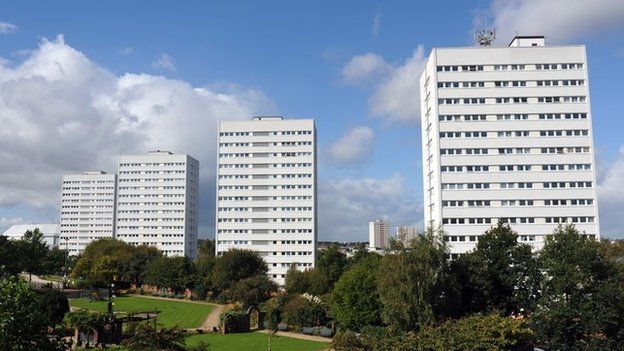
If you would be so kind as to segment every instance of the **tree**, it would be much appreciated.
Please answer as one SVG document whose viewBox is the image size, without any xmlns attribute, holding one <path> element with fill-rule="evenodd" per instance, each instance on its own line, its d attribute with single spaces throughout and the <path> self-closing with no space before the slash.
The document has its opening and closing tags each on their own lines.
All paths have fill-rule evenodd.
<svg viewBox="0 0 624 351">
<path fill-rule="evenodd" d="M 284 289 L 289 293 L 301 294 L 307 292 L 308 288 L 308 283 L 304 275 L 303 271 L 297 269 L 295 264 L 292 264 L 287 271 L 285 279 Z"/>
<path fill-rule="evenodd" d="M 110 238 L 102 238 L 91 242 L 85 249 L 77 261 L 72 274 L 74 278 L 82 280 L 87 285 L 93 287 L 107 287 L 113 280 L 129 283 L 132 278 L 129 269 L 135 253 L 135 248 L 131 245 L 119 240 Z"/>
<path fill-rule="evenodd" d="M 287 272 L 285 282 L 285 289 L 290 293 L 295 293 L 299 294 L 308 293 L 315 296 L 320 296 L 329 292 L 330 290 L 327 278 L 318 268 L 314 268 L 303 271 L 298 270 L 295 265 L 292 265 Z"/>
<path fill-rule="evenodd" d="M 39 300 L 40 302 L 39 307 L 42 312 L 45 316 L 48 322 L 49 320 L 50 326 L 55 326 L 62 322 L 66 313 L 70 311 L 69 303 L 66 295 L 62 292 L 58 290 L 50 289 L 44 291 Z"/>
<path fill-rule="evenodd" d="M 377 283 L 380 299 L 383 306 L 381 313 L 382 320 L 387 324 L 398 330 L 417 330 L 422 326 L 430 324 L 444 316 L 443 312 L 450 299 L 444 287 L 449 276 L 444 244 L 438 239 L 439 235 L 434 235 L 434 231 L 430 230 L 423 235 L 415 238 L 411 246 L 395 253 L 389 253 L 382 258 L 379 270 Z"/>
<path fill-rule="evenodd" d="M 335 284 L 330 303 L 332 314 L 340 324 L 342 326 L 348 329 L 357 330 L 367 325 L 379 325 L 381 321 L 380 313 L 381 309 L 381 303 L 377 289 L 377 277 L 379 266 L 381 259 L 380 255 L 371 255 L 362 259 L 343 274 L 339 281 Z"/>
<path fill-rule="evenodd" d="M 263 274 L 252 277 L 243 279 L 236 283 L 228 292 L 228 296 L 232 302 L 241 302 L 245 306 L 257 305 L 262 302 L 267 301 L 270 297 L 270 293 L 277 291 L 277 286 L 266 274 Z"/>
<path fill-rule="evenodd" d="M 149 265 L 153 262 L 162 257 L 162 252 L 155 247 L 151 246 L 142 245 L 134 247 L 133 254 L 128 266 L 122 268 L 122 274 L 128 278 L 136 287 L 140 287 L 144 282 Z"/>
<path fill-rule="evenodd" d="M 0 280 L 0 350 L 41 351 L 49 351 L 64 350 L 65 348 L 58 340 L 48 338 L 47 331 L 48 325 L 50 324 L 45 315 L 40 309 L 40 303 L 36 294 L 32 288 L 26 283 L 14 277 L 4 280 Z"/>
<path fill-rule="evenodd" d="M 31 280 L 33 274 L 42 274 L 44 270 L 43 261 L 48 252 L 47 246 L 43 240 L 43 233 L 41 233 L 37 227 L 32 231 L 28 230 L 21 239 L 17 241 L 17 250 L 19 254 L 20 264 L 23 269 L 29 273 L 29 280 Z"/>
<path fill-rule="evenodd" d="M 228 289 L 241 280 L 262 274 L 266 274 L 268 270 L 266 263 L 255 251 L 236 249 L 225 251 L 221 256 L 217 257 L 211 275 L 211 280 L 214 291 L 218 294 Z"/>
<path fill-rule="evenodd" d="M 317 298 L 306 297 L 301 295 L 298 295 L 291 298 L 286 304 L 283 311 L 284 322 L 294 327 L 299 330 L 304 327 L 311 327 L 324 325 L 327 319 L 327 315 L 325 307 L 321 301 Z"/>
<path fill-rule="evenodd" d="M 347 266 L 347 262 L 346 255 L 340 252 L 336 245 L 331 245 L 324 250 L 320 251 L 318 256 L 317 267 L 326 278 L 330 289 L 338 281 L 345 270 Z"/>
<path fill-rule="evenodd" d="M 215 255 L 215 244 L 214 240 L 208 239 L 199 239 L 198 242 L 198 256 L 197 254 L 198 259 L 200 259 L 210 257 L 214 257 Z"/>
<path fill-rule="evenodd" d="M 16 242 L 7 238 L 6 236 L 0 234 L 0 268 L 2 268 L 3 275 L 17 276 L 22 272 L 22 268 L 20 260 Z"/>
<path fill-rule="evenodd" d="M 531 319 L 539 340 L 553 350 L 624 350 L 624 273 L 621 266 L 615 261 L 606 259 L 599 243 L 593 239 L 581 234 L 571 225 L 557 227 L 553 235 L 548 237 L 540 256 L 541 266 L 546 277 L 542 283 L 542 295 L 538 302 L 538 306 Z"/>
<path fill-rule="evenodd" d="M 67 250 L 57 249 L 59 248 L 54 248 L 49 250 L 43 259 L 42 265 L 44 274 L 63 274 L 65 269 L 66 269 L 65 264 L 67 260 Z"/>
<path fill-rule="evenodd" d="M 537 260 L 532 253 L 529 245 L 518 243 L 517 233 L 508 225 L 499 220 L 497 226 L 490 229 L 481 237 L 474 251 L 462 258 L 467 266 L 467 281 L 462 292 L 470 296 L 468 303 L 465 307 L 468 312 L 490 312 L 496 310 L 500 311 L 506 315 L 515 314 L 528 314 L 532 311 L 539 293 L 541 276 Z"/>
<path fill-rule="evenodd" d="M 157 328 L 149 322 L 141 322 L 139 323 L 131 323 L 128 328 L 126 338 L 122 341 L 122 345 L 130 351 L 193 351 L 208 350 L 208 345 L 204 343 L 193 347 L 186 346 L 184 340 L 186 337 L 184 330 L 177 328 L 169 328 L 161 327 Z"/>
<path fill-rule="evenodd" d="M 194 292 L 200 299 L 205 299 L 212 285 L 211 280 L 211 274 L 215 264 L 216 259 L 215 256 L 207 256 L 198 258 L 195 265 L 196 267 L 196 276 L 197 274 L 196 283 L 194 288 Z"/>
<path fill-rule="evenodd" d="M 152 262 L 147 269 L 145 277 L 145 282 L 158 287 L 171 289 L 175 293 L 182 293 L 187 289 L 193 289 L 196 276 L 194 264 L 188 257 L 171 257 L 163 256 Z"/>
</svg>

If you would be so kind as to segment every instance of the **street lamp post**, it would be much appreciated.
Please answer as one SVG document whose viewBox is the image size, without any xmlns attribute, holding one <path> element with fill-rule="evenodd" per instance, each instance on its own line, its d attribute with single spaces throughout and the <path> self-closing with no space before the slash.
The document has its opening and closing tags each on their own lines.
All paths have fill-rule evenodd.
<svg viewBox="0 0 624 351">
<path fill-rule="evenodd" d="M 115 283 L 111 283 L 108 287 L 108 303 L 107 303 L 109 319 L 110 317 L 112 320 L 113 314 L 113 300 L 114 296 L 113 294 L 115 285 L 113 284 Z"/>
</svg>

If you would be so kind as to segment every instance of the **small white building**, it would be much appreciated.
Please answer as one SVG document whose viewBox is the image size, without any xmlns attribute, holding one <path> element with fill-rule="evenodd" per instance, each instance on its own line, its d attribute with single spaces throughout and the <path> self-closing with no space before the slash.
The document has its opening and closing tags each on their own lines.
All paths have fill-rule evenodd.
<svg viewBox="0 0 624 351">
<path fill-rule="evenodd" d="M 60 232 L 58 223 L 47 223 L 45 224 L 21 224 L 13 225 L 2 234 L 12 240 L 18 240 L 22 238 L 27 231 L 33 231 L 38 228 L 43 235 L 43 240 L 50 249 L 59 247 L 59 240 Z"/>
<path fill-rule="evenodd" d="M 390 233 L 389 232 L 390 228 L 388 222 L 383 220 L 377 220 L 369 222 L 369 250 L 383 249 L 386 247 L 389 237 Z"/>
</svg>

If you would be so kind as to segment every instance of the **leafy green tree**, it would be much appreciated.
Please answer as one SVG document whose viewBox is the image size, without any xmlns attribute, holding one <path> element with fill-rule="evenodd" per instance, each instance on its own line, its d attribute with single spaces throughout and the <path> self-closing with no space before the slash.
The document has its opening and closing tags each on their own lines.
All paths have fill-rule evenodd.
<svg viewBox="0 0 624 351">
<path fill-rule="evenodd" d="M 358 330 L 362 327 L 369 325 L 379 325 L 381 322 L 380 311 L 381 313 L 381 303 L 377 288 L 377 278 L 381 257 L 378 255 L 371 255 L 362 259 L 343 274 L 339 281 L 335 285 L 332 293 L 330 306 L 332 314 L 343 327 L 353 330 Z"/>
<path fill-rule="evenodd" d="M 228 296 L 232 302 L 241 302 L 245 306 L 257 305 L 269 299 L 270 297 L 270 293 L 277 291 L 277 286 L 266 274 L 262 274 L 252 277 L 243 279 L 236 283 L 228 292 Z"/>
<path fill-rule="evenodd" d="M 298 330 L 304 327 L 311 327 L 324 325 L 327 320 L 327 315 L 326 306 L 317 298 L 308 298 L 298 295 L 291 298 L 286 304 L 283 311 L 284 322 Z"/>
<path fill-rule="evenodd" d="M 44 274 L 64 274 L 65 265 L 66 261 L 70 261 L 67 257 L 67 250 L 57 249 L 59 248 L 54 248 L 49 250 L 43 259 L 42 265 Z"/>
<path fill-rule="evenodd" d="M 133 253 L 131 259 L 123 262 L 129 264 L 122 268 L 122 275 L 130 282 L 134 284 L 138 287 L 142 285 L 145 279 L 149 265 L 153 262 L 162 257 L 162 252 L 155 247 L 151 246 L 141 245 L 133 248 Z"/>
<path fill-rule="evenodd" d="M 59 290 L 50 289 L 44 291 L 39 300 L 39 308 L 45 316 L 48 322 L 49 320 L 50 326 L 56 326 L 62 322 L 66 313 L 70 310 L 67 296 Z"/>
<path fill-rule="evenodd" d="M 216 262 L 216 256 L 205 256 L 197 259 L 196 264 L 196 273 L 197 277 L 195 286 L 193 291 L 195 295 L 202 299 L 206 298 L 209 290 L 211 289 L 211 274 Z"/>
<path fill-rule="evenodd" d="M 296 265 L 291 265 L 286 274 L 284 288 L 288 293 L 292 293 L 301 294 L 307 292 L 308 288 L 308 283 L 304 275 L 303 271 L 296 268 Z"/>
<path fill-rule="evenodd" d="M 541 266 L 545 275 L 542 285 L 542 295 L 538 302 L 538 306 L 531 319 L 539 340 L 553 350 L 624 350 L 624 272 L 617 262 L 607 259 L 598 242 L 578 232 L 574 226 L 558 227 L 552 236 L 549 236 L 540 256 Z"/>
<path fill-rule="evenodd" d="M 200 259 L 210 257 L 214 257 L 215 255 L 215 244 L 214 240 L 210 239 L 199 239 L 198 242 L 198 256 L 197 254 L 198 259 Z"/>
<path fill-rule="evenodd" d="M 395 253 L 389 253 L 382 258 L 378 274 L 377 285 L 382 307 L 381 315 L 383 322 L 398 330 L 417 330 L 422 326 L 430 324 L 444 316 L 444 311 L 451 298 L 443 289 L 449 276 L 444 243 L 430 230 L 414 240 L 411 247 Z"/>
<path fill-rule="evenodd" d="M 22 268 L 29 273 L 29 280 L 31 280 L 33 274 L 41 275 L 44 271 L 44 265 L 43 267 L 44 259 L 49 251 L 43 239 L 43 233 L 41 233 L 37 227 L 32 231 L 28 230 L 21 239 L 17 241 L 17 250 L 19 254 L 20 264 Z"/>
<path fill-rule="evenodd" d="M 176 293 L 181 293 L 188 289 L 193 289 L 196 277 L 195 267 L 192 261 L 186 257 L 171 257 L 163 256 L 152 262 L 147 269 L 145 277 L 145 282 L 160 288 L 167 288 Z"/>
<path fill-rule="evenodd" d="M 6 236 L 0 235 L 0 268 L 2 268 L 3 275 L 5 274 L 7 275 L 16 276 L 20 274 L 23 270 L 21 264 L 18 251 L 16 242 L 7 238 Z"/>
<path fill-rule="evenodd" d="M 214 291 L 218 294 L 228 289 L 242 279 L 253 277 L 262 274 L 266 274 L 268 270 L 267 266 L 264 260 L 259 256 L 257 252 L 248 250 L 233 249 L 223 253 L 222 255 L 216 258 L 214 267 L 211 273 L 211 281 Z"/>
<path fill-rule="evenodd" d="M 122 341 L 122 345 L 130 351 L 192 351 L 209 350 L 208 345 L 204 343 L 192 348 L 185 345 L 184 339 L 186 338 L 186 334 L 183 329 L 175 328 L 169 328 L 161 327 L 157 328 L 149 322 L 142 322 L 138 323 L 131 323 L 128 328 L 125 339 Z"/>
<path fill-rule="evenodd" d="M 541 276 L 537 260 L 532 253 L 529 245 L 519 244 L 517 234 L 509 225 L 499 221 L 496 227 L 490 229 L 481 237 L 474 251 L 463 257 L 467 265 L 468 282 L 462 292 L 471 296 L 466 309 L 470 312 L 490 312 L 495 310 L 500 311 L 506 315 L 515 314 L 529 314 L 533 309 L 539 293 Z"/>
<path fill-rule="evenodd" d="M 55 339 L 48 338 L 47 331 L 48 325 L 50 324 L 45 313 L 40 308 L 40 303 L 36 294 L 28 284 L 14 277 L 10 277 L 12 278 L 0 280 L 0 350 L 41 351 L 50 351 L 65 350 L 65 346 Z"/>
<path fill-rule="evenodd" d="M 336 245 L 332 245 L 323 250 L 319 251 L 317 263 L 317 267 L 326 278 L 330 289 L 338 281 L 345 270 L 347 266 L 347 259 L 345 254 L 341 253 Z"/>
<path fill-rule="evenodd" d="M 299 294 L 308 293 L 315 296 L 320 296 L 329 292 L 330 290 L 327 278 L 318 268 L 314 268 L 301 271 L 292 265 L 287 272 L 285 282 L 285 289 L 290 293 L 294 293 Z"/>
<path fill-rule="evenodd" d="M 72 275 L 75 278 L 81 280 L 87 285 L 93 287 L 107 287 L 112 281 L 125 282 L 130 282 L 132 278 L 129 268 L 133 259 L 135 252 L 135 247 L 117 239 L 107 238 L 92 241 L 85 249 L 76 263 Z"/>
</svg>

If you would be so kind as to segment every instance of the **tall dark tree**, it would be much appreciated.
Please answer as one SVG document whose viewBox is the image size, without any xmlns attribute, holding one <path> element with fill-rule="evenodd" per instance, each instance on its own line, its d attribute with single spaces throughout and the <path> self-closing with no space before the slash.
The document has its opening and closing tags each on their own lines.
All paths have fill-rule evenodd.
<svg viewBox="0 0 624 351">
<path fill-rule="evenodd" d="M 19 254 L 16 241 L 10 240 L 6 236 L 0 235 L 0 274 L 1 272 L 0 278 L 3 278 L 2 275 L 7 275 L 16 276 L 22 272 L 22 268 Z"/>
<path fill-rule="evenodd" d="M 67 257 L 67 250 L 55 248 L 49 250 L 43 259 L 42 265 L 44 274 L 58 274 L 60 275 L 64 273 L 65 265 L 69 260 Z"/>
<path fill-rule="evenodd" d="M 53 289 L 50 289 L 43 292 L 39 299 L 40 304 L 39 305 L 40 310 L 45 316 L 50 326 L 55 326 L 62 322 L 65 315 L 70 310 L 67 296 L 61 291 Z"/>
<path fill-rule="evenodd" d="M 546 277 L 542 284 L 542 296 L 532 317 L 533 327 L 541 343 L 547 345 L 548 349 L 565 351 L 580 350 L 624 350 L 624 273 L 622 268 L 617 262 L 607 259 L 598 242 L 580 233 L 572 225 L 556 228 L 553 235 L 548 237 L 540 256 L 541 266 Z"/>
<path fill-rule="evenodd" d="M 17 251 L 18 251 L 22 268 L 29 273 L 29 280 L 31 280 L 32 274 L 41 275 L 44 271 L 44 259 L 48 252 L 47 246 L 43 240 L 43 233 L 41 233 L 37 227 L 32 231 L 28 230 L 21 239 L 17 241 Z"/>
<path fill-rule="evenodd" d="M 330 287 L 330 288 L 339 280 L 341 275 L 343 274 L 347 267 L 348 262 L 345 254 L 341 253 L 336 245 L 332 245 L 318 252 L 317 267 L 326 278 Z"/>
<path fill-rule="evenodd" d="M 162 252 L 155 247 L 151 246 L 141 245 L 135 247 L 133 250 L 133 254 L 130 260 L 123 262 L 128 265 L 122 268 L 122 273 L 128 280 L 136 286 L 139 287 L 143 284 L 146 276 L 147 270 L 151 263 L 162 257 Z"/>
<path fill-rule="evenodd" d="M 377 283 L 380 300 L 383 306 L 381 313 L 382 320 L 387 324 L 398 330 L 417 330 L 423 326 L 428 325 L 444 317 L 450 297 L 445 289 L 446 281 L 449 277 L 445 245 L 433 231 L 429 231 L 413 240 L 412 246 L 396 252 L 385 255 L 381 261 Z"/>
<path fill-rule="evenodd" d="M 164 289 L 170 289 L 176 293 L 181 293 L 188 289 L 193 289 L 196 277 L 195 267 L 192 261 L 186 257 L 170 257 L 164 256 L 157 259 L 150 264 L 145 275 L 145 283 Z"/>
<path fill-rule="evenodd" d="M 197 254 L 198 259 L 209 257 L 214 257 L 215 255 L 215 244 L 214 240 L 210 239 L 199 239 L 198 242 L 198 256 Z"/>
<path fill-rule="evenodd" d="M 474 251 L 462 259 L 467 265 L 468 280 L 463 288 L 463 293 L 471 296 L 467 308 L 468 312 L 490 312 L 495 310 L 502 311 L 505 315 L 514 314 L 529 314 L 533 309 L 539 293 L 541 275 L 537 260 L 532 253 L 529 245 L 518 243 L 518 235 L 509 225 L 499 221 L 496 227 L 491 228 L 481 237 Z"/>
<path fill-rule="evenodd" d="M 266 274 L 263 274 L 252 277 L 243 279 L 236 283 L 228 292 L 229 301 L 242 303 L 245 307 L 259 304 L 266 301 L 270 298 L 270 294 L 277 291 L 277 286 Z"/>
<path fill-rule="evenodd" d="M 232 249 L 223 253 L 221 256 L 217 257 L 211 275 L 211 281 L 214 291 L 218 294 L 231 287 L 239 281 L 243 279 L 248 278 L 267 273 L 268 269 L 264 260 L 254 251 L 236 249 Z"/>
</svg>

